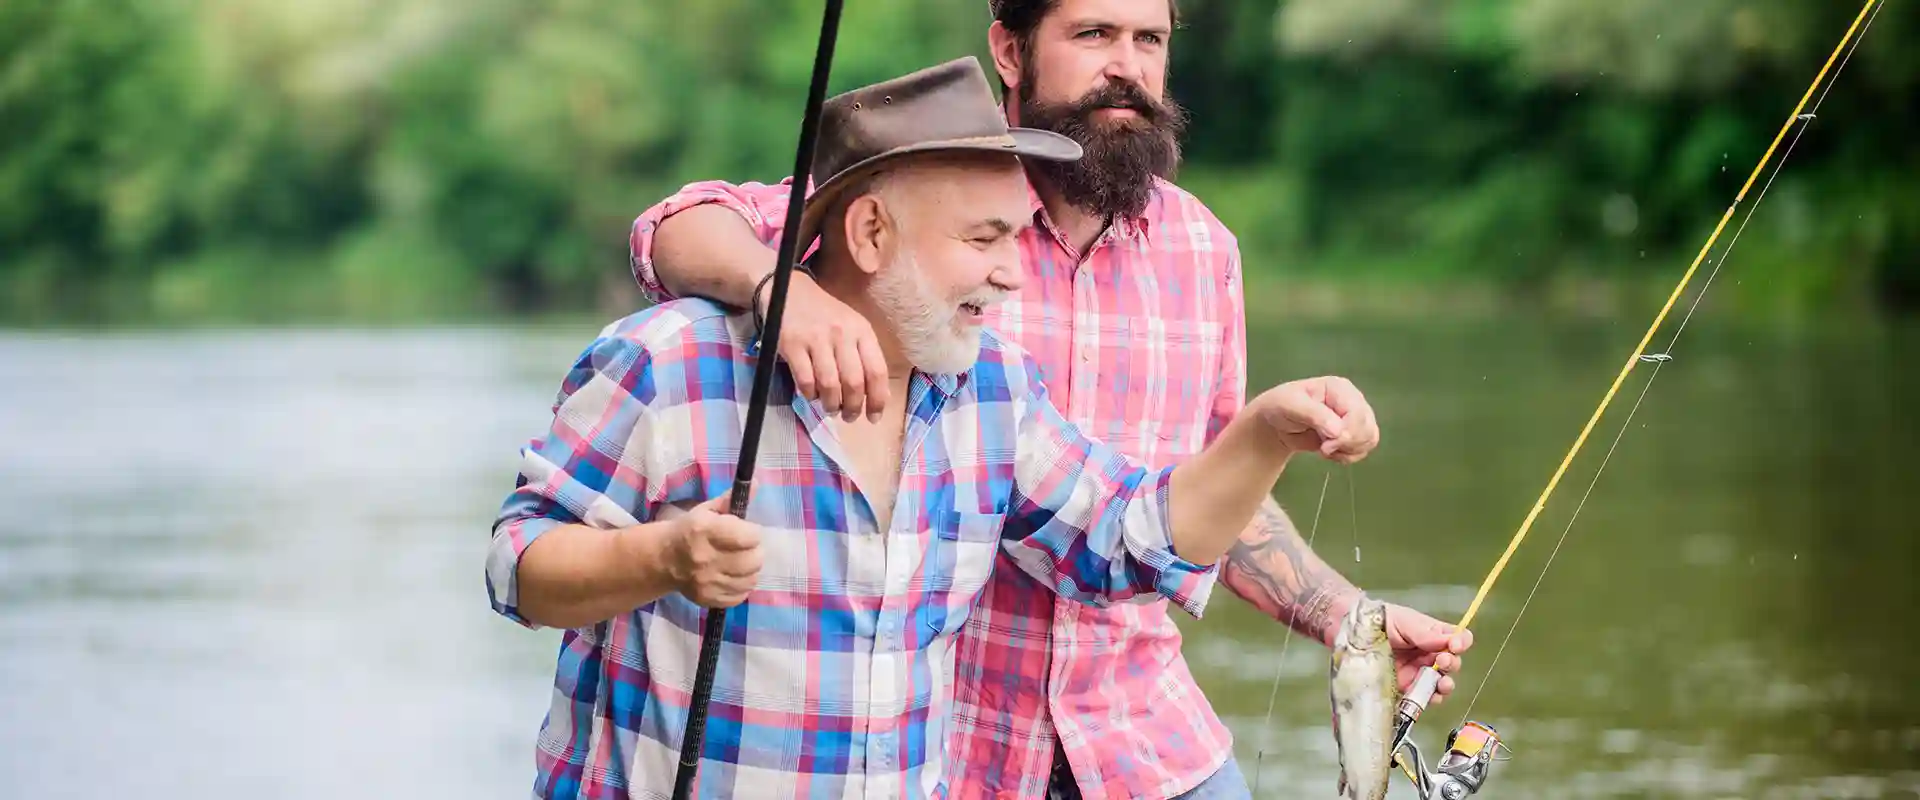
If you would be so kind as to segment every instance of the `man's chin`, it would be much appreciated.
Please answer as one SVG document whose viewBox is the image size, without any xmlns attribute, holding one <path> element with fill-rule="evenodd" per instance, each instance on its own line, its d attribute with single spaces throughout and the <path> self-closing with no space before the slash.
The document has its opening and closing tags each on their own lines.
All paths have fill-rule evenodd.
<svg viewBox="0 0 1920 800">
<path fill-rule="evenodd" d="M 957 324 L 958 336 L 934 352 L 915 359 L 916 366 L 921 372 L 943 375 L 959 375 L 971 369 L 978 360 L 979 356 L 983 326 L 975 325 Z"/>
</svg>

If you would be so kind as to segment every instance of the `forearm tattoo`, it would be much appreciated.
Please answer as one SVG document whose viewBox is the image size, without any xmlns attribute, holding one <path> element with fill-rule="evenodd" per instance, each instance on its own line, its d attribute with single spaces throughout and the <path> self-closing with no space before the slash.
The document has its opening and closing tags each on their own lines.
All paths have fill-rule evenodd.
<svg viewBox="0 0 1920 800">
<path fill-rule="evenodd" d="M 1310 550 L 1282 509 L 1270 499 L 1226 554 L 1220 579 L 1231 591 L 1256 608 L 1299 633 L 1326 642 L 1342 601 L 1358 590 Z"/>
</svg>

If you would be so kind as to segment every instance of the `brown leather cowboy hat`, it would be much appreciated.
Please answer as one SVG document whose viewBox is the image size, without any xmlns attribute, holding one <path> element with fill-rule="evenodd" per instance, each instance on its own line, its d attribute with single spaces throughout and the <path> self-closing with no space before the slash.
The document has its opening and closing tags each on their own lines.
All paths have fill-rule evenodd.
<svg viewBox="0 0 1920 800">
<path fill-rule="evenodd" d="M 814 174 L 828 176 L 804 203 L 799 233 L 799 245 L 803 251 L 818 235 L 826 212 L 846 189 L 903 157 L 934 152 L 961 151 L 992 152 L 1061 161 L 1078 160 L 1083 148 L 1070 138 L 1046 131 L 1008 126 L 978 60 L 971 55 L 835 96 L 823 102 L 814 158 Z"/>
</svg>

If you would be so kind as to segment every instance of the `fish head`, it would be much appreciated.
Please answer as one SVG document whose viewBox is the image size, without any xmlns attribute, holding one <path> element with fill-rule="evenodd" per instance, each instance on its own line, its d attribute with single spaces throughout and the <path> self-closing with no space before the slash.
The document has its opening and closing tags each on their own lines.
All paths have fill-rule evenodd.
<svg viewBox="0 0 1920 800">
<path fill-rule="evenodd" d="M 1385 601 L 1376 599 L 1363 594 L 1354 604 L 1344 618 L 1338 636 L 1338 644 L 1355 649 L 1368 650 L 1384 644 L 1387 638 L 1386 625 L 1386 615 L 1387 605 Z"/>
</svg>

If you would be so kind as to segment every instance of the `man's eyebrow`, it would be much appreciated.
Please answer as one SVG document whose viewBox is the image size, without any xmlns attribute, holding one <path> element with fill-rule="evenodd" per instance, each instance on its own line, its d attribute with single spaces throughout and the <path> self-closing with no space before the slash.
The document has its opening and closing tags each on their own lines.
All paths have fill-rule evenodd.
<svg viewBox="0 0 1920 800">
<path fill-rule="evenodd" d="M 1112 30 L 1123 27 L 1116 23 L 1096 18 L 1080 18 L 1070 22 L 1069 29 L 1076 30 L 1091 28 L 1106 30 Z M 1137 32 L 1167 35 L 1171 32 L 1169 28 L 1157 26 L 1138 28 Z"/>
<path fill-rule="evenodd" d="M 978 220 L 971 225 L 970 229 L 986 228 L 997 234 L 1004 235 L 1017 229 L 1016 225 L 1004 218 L 998 217 L 992 217 Z"/>
</svg>

